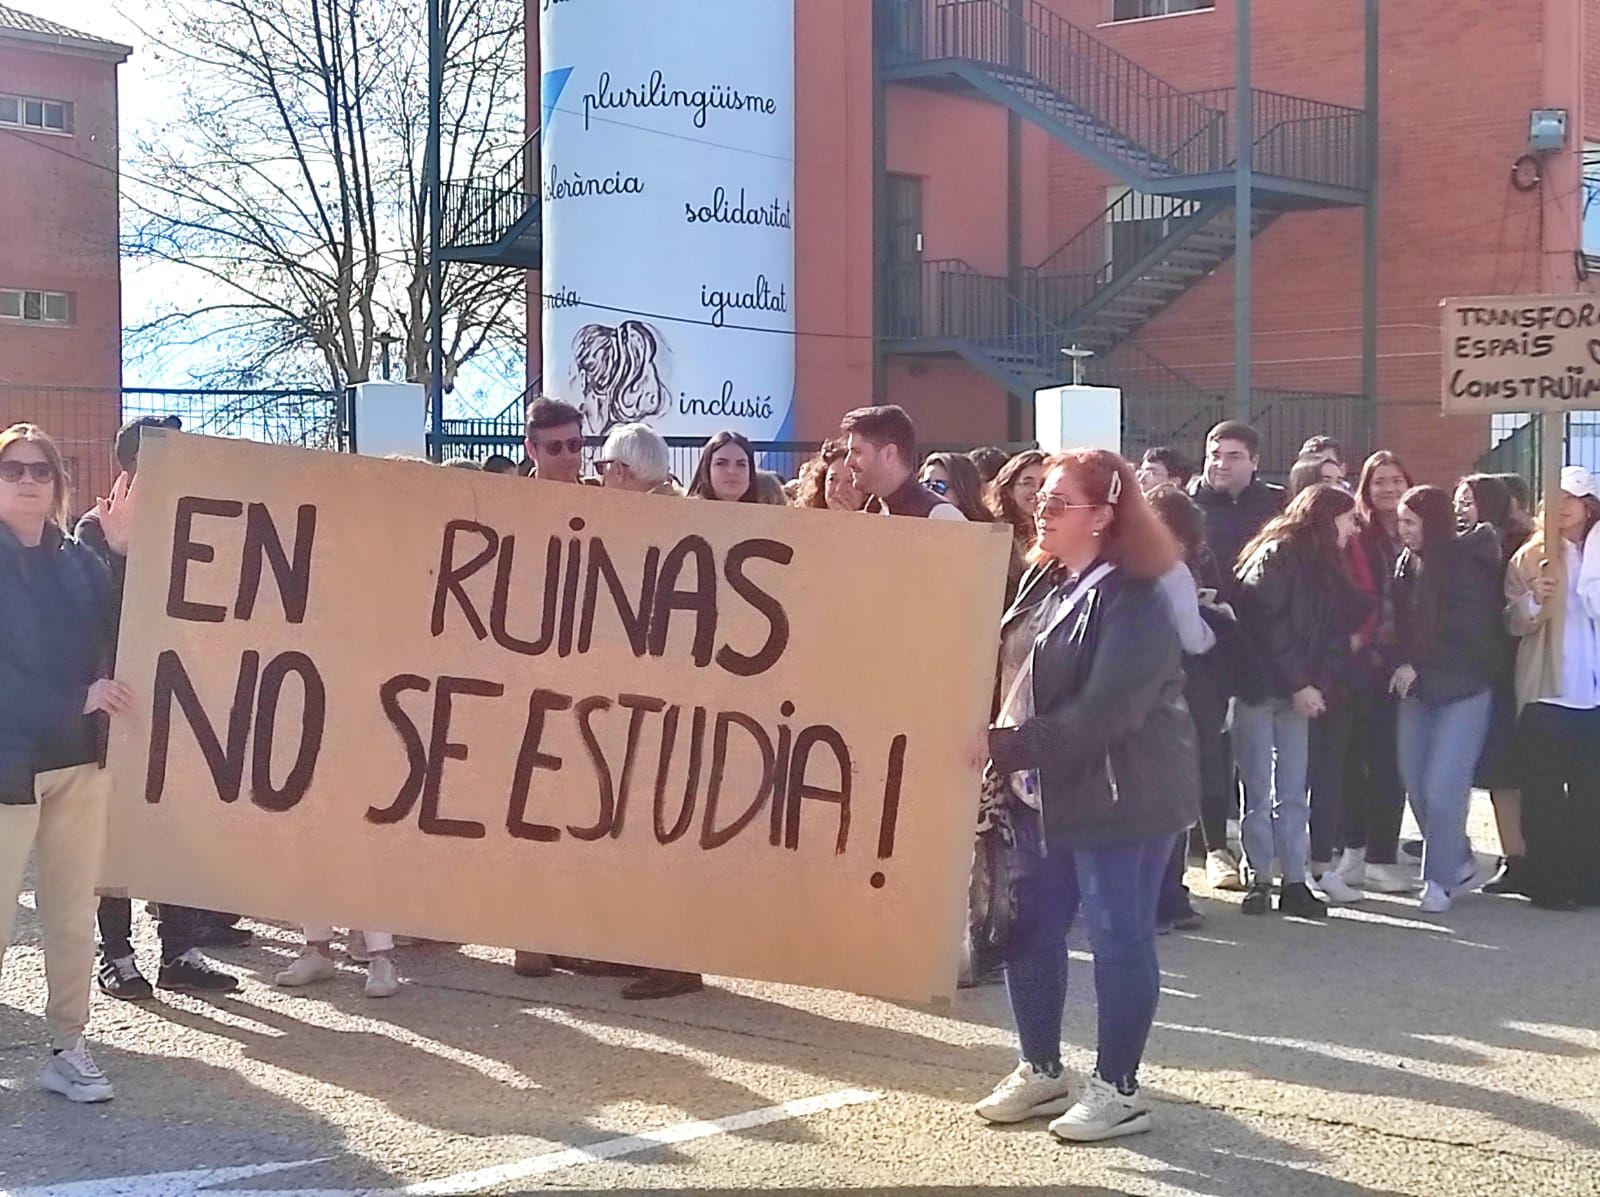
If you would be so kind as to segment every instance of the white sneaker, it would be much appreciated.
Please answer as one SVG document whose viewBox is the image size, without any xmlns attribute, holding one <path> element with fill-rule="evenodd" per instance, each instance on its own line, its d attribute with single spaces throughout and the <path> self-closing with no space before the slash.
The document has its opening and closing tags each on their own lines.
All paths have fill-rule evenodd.
<svg viewBox="0 0 1600 1197">
<path fill-rule="evenodd" d="M 1080 1100 L 1061 1117 L 1050 1124 L 1049 1130 L 1059 1138 L 1073 1142 L 1095 1142 L 1145 1132 L 1151 1129 L 1151 1114 L 1149 1104 L 1138 1089 L 1131 1095 L 1123 1095 L 1112 1085 L 1096 1076 L 1092 1076 Z"/>
<path fill-rule="evenodd" d="M 1348 905 L 1363 901 L 1365 896 L 1362 892 L 1348 884 L 1335 869 L 1329 868 L 1314 879 L 1314 884 L 1328 903 L 1335 905 Z"/>
<path fill-rule="evenodd" d="M 1240 891 L 1245 888 L 1237 863 L 1232 854 L 1225 850 L 1217 849 L 1208 852 L 1206 862 L 1206 875 L 1208 886 L 1214 891 Z"/>
<path fill-rule="evenodd" d="M 337 974 L 333 959 L 307 946 L 289 967 L 276 974 L 274 981 L 278 987 L 299 988 L 331 979 Z"/>
<path fill-rule="evenodd" d="M 364 989 L 365 996 L 369 998 L 383 998 L 392 996 L 398 992 L 400 983 L 394 963 L 390 957 L 385 955 L 372 957 L 368 966 L 368 974 Z"/>
<path fill-rule="evenodd" d="M 1421 909 L 1424 913 L 1437 914 L 1448 912 L 1452 905 L 1451 895 L 1442 887 L 1431 881 L 1424 884 L 1421 900 Z"/>
<path fill-rule="evenodd" d="M 1060 1075 L 1053 1077 L 1037 1069 L 1027 1061 L 1020 1061 L 1016 1069 L 998 1084 L 992 1093 L 974 1107 L 974 1112 L 989 1122 L 1011 1124 L 1034 1118 L 1061 1114 L 1073 1104 L 1070 1096 L 1071 1080 L 1064 1070 Z"/>
<path fill-rule="evenodd" d="M 41 1088 L 78 1103 L 96 1103 L 111 1100 L 113 1096 L 113 1087 L 90 1056 L 84 1041 L 81 1036 L 73 1048 L 54 1053 L 39 1077 L 38 1083 Z"/>
<path fill-rule="evenodd" d="M 1396 864 L 1378 864 L 1368 862 L 1366 866 L 1366 889 L 1372 892 L 1386 894 L 1407 894 L 1415 892 L 1417 888 L 1417 881 L 1407 866 Z"/>
<path fill-rule="evenodd" d="M 1351 887 L 1358 890 L 1365 888 L 1367 866 L 1365 849 L 1345 848 L 1336 869 L 1341 878 Z"/>
</svg>

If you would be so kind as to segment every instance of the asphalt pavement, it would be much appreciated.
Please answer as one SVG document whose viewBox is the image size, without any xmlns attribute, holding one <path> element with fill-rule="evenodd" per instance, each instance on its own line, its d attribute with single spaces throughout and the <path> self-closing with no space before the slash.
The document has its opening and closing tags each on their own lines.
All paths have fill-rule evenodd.
<svg viewBox="0 0 1600 1197">
<path fill-rule="evenodd" d="M 1240 916 L 1237 895 L 1211 896 L 1191 873 L 1206 926 L 1162 939 L 1163 996 L 1142 1079 L 1158 1105 L 1155 1131 L 1114 1144 L 1079 1148 L 1053 1142 L 1041 1123 L 996 1130 L 969 1110 L 1015 1062 L 1015 1046 L 1003 987 L 963 991 L 947 1009 L 905 1006 L 843 994 L 712 978 L 705 993 L 653 1003 L 623 1002 L 613 979 L 515 977 L 506 951 L 432 945 L 400 948 L 401 994 L 379 1002 L 362 997 L 360 966 L 343 963 L 337 980 L 309 991 L 277 991 L 269 982 L 300 944 L 292 929 L 257 923 L 255 946 L 215 956 L 246 979 L 240 994 L 215 1001 L 166 994 L 142 1006 L 96 997 L 90 1034 L 97 1058 L 118 1087 L 114 1102 L 77 1107 L 32 1088 L 45 1051 L 43 962 L 29 893 L 0 988 L 0 1197 L 151 1197 L 199 1193 L 439 1197 L 536 1191 L 752 1193 L 1272 1195 L 1343 1197 L 1356 1194 L 1600 1194 L 1600 911 L 1544 913 L 1519 900 L 1476 895 L 1442 916 L 1421 915 L 1413 898 L 1375 898 L 1321 922 Z M 1074 941 L 1066 1061 L 1082 1075 L 1092 1067 L 1094 1004 L 1086 945 Z M 155 945 L 148 919 L 139 914 L 141 962 L 153 977 Z M 1480 848 L 1492 847 L 1492 821 L 1480 803 L 1473 822 Z"/>
</svg>

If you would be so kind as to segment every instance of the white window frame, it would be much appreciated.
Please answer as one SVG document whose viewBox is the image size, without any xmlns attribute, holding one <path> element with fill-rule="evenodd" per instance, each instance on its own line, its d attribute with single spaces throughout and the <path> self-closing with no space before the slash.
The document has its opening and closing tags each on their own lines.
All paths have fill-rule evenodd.
<svg viewBox="0 0 1600 1197">
<path fill-rule="evenodd" d="M 72 324 L 73 307 L 72 296 L 68 293 L 31 288 L 9 288 L 0 288 L 0 321 L 19 324 L 65 326 Z M 62 315 L 54 316 L 49 314 L 52 307 L 58 308 Z M 39 315 L 28 316 L 30 305 Z"/>
<path fill-rule="evenodd" d="M 50 136 L 72 137 L 74 133 L 74 102 L 12 93 L 0 93 L 0 101 L 10 101 L 16 108 L 15 120 L 0 115 L 0 127 L 14 128 L 32 133 Z M 29 120 L 31 107 L 37 107 L 38 121 Z M 59 127 L 48 123 L 52 112 L 59 119 Z"/>
<path fill-rule="evenodd" d="M 1215 11 L 1215 0 L 1132 0 L 1144 11 L 1132 16 L 1117 16 L 1117 7 L 1125 0 L 1110 0 L 1110 15 L 1107 23 L 1114 24 L 1201 12 Z"/>
</svg>

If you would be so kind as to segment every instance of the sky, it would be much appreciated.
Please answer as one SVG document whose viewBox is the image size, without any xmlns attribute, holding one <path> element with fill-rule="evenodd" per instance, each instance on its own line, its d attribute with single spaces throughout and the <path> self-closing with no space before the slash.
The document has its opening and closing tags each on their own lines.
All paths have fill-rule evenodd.
<svg viewBox="0 0 1600 1197">
<path fill-rule="evenodd" d="M 147 0 L 9 0 L 14 6 L 90 35 L 114 40 L 133 47 L 133 54 L 119 69 L 120 140 L 125 148 L 145 129 L 176 115 L 176 100 L 140 29 L 158 25 L 163 8 Z M 175 275 L 189 291 L 197 285 L 193 277 L 175 267 L 162 264 L 123 262 L 123 323 L 126 328 L 142 323 L 175 288 Z M 519 382 L 472 369 L 469 363 L 462 371 L 457 385 L 464 404 L 461 414 L 495 414 L 502 407 L 508 386 L 520 390 Z M 187 386 L 187 362 L 179 353 L 158 364 L 127 363 L 124 379 L 125 386 Z M 474 403 L 471 396 L 482 392 L 487 398 Z"/>
</svg>

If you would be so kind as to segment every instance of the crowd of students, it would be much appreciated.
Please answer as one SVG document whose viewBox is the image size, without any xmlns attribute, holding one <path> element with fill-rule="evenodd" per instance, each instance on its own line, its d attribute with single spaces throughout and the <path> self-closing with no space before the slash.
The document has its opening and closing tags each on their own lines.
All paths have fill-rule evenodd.
<svg viewBox="0 0 1600 1197">
<path fill-rule="evenodd" d="M 586 476 L 581 414 L 567 403 L 539 398 L 528 411 L 525 467 L 505 458 L 447 464 L 688 500 L 758 503 L 1009 526 L 1013 539 L 991 730 L 973 763 L 984 768 L 968 942 L 973 978 L 1002 969 L 1022 1047 L 1019 1065 L 976 1110 L 993 1123 L 1050 1116 L 1057 1137 L 1084 1142 L 1147 1130 L 1152 1114 L 1136 1079 L 1158 996 L 1157 935 L 1201 922 L 1184 881 L 1193 858 L 1213 891 L 1243 891 L 1242 914 L 1323 917 L 1330 905 L 1419 890 L 1422 910 L 1439 914 L 1478 888 L 1564 911 L 1600 898 L 1600 530 L 1600 486 L 1579 466 L 1563 471 L 1561 502 L 1536 513 L 1520 478 L 1472 474 L 1450 490 L 1417 484 L 1394 453 L 1374 452 L 1350 480 L 1340 446 L 1326 437 L 1309 440 L 1283 488 L 1262 480 L 1257 432 L 1234 421 L 1213 428 L 1197 475 L 1175 449 L 1151 449 L 1137 466 L 1108 451 L 935 453 L 920 459 L 912 419 L 897 406 L 857 409 L 788 486 L 762 468 L 755 446 L 732 430 L 711 438 L 686 484 L 673 476 L 667 443 L 643 423 L 613 429 Z M 66 467 L 49 435 L 28 424 L 0 432 L 0 888 L 0 946 L 6 945 L 30 847 L 37 847 L 53 1051 L 40 1083 L 77 1101 L 105 1100 L 112 1092 L 83 1043 L 96 950 L 89 933 L 109 789 L 102 765 L 106 726 L 135 700 L 110 674 L 139 442 L 146 420 L 131 422 L 117 437 L 118 484 L 69 533 Z M 99 987 L 116 998 L 149 998 L 154 988 L 226 993 L 239 982 L 199 952 L 250 941 L 235 917 L 166 905 L 160 909 L 161 967 L 153 987 L 134 961 L 128 896 L 101 896 Z M 1095 1072 L 1081 1089 L 1062 1072 L 1060 1043 L 1068 961 L 1064 938 L 1082 913 L 1093 951 L 1100 1038 Z M 539 978 L 560 971 L 622 977 L 627 999 L 679 997 L 702 988 L 699 975 L 517 951 L 514 971 Z M 399 991 L 392 934 L 351 930 L 345 951 L 368 964 L 365 993 L 378 999 Z M 292 989 L 335 978 L 335 928 L 307 925 L 303 952 L 274 979 Z M 1480 870 L 1466 833 L 1472 786 L 1491 792 L 1502 853 L 1496 876 Z M 1407 796 L 1422 834 L 1420 875 L 1402 859 L 1401 823 Z"/>
</svg>

